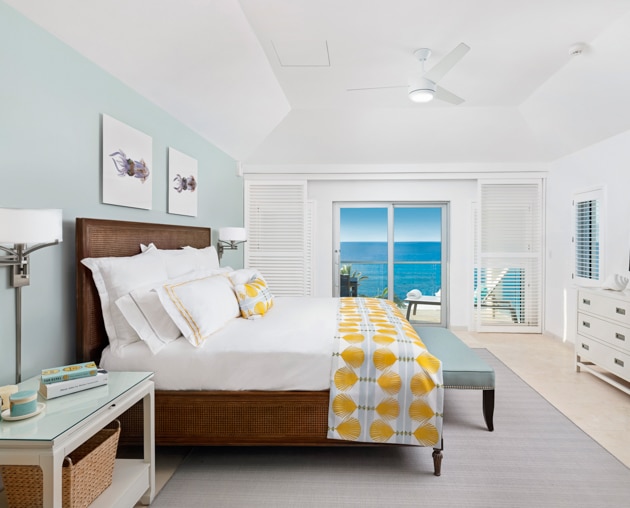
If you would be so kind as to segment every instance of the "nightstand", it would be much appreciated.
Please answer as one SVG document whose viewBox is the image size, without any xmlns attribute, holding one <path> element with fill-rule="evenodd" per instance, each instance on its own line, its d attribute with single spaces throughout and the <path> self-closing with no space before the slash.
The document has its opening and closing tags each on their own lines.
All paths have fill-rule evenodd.
<svg viewBox="0 0 630 508">
<path fill-rule="evenodd" d="M 0 464 L 25 465 L 39 465 L 43 472 L 43 507 L 58 507 L 62 505 L 62 466 L 64 457 L 139 401 L 143 400 L 144 434 L 144 454 L 142 459 L 116 459 L 112 484 L 95 501 L 91 506 L 133 506 L 139 501 L 143 504 L 151 504 L 155 491 L 154 401 L 154 391 L 153 374 L 145 372 L 110 372 L 107 385 L 47 400 L 38 395 L 38 402 L 45 402 L 46 407 L 41 414 L 24 420 L 0 422 Z M 20 384 L 20 390 L 30 389 L 37 390 L 39 386 L 39 375 Z"/>
</svg>

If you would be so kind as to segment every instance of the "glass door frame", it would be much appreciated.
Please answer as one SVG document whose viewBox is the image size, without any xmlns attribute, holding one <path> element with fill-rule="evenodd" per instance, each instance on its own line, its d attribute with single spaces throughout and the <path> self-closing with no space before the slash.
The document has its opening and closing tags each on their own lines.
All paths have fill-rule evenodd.
<svg viewBox="0 0 630 508">
<path fill-rule="evenodd" d="M 394 290 L 394 208 L 441 208 L 441 280 L 440 295 L 441 299 L 440 312 L 440 322 L 413 322 L 423 326 L 434 326 L 447 327 L 449 315 L 449 280 L 450 254 L 449 225 L 450 221 L 449 210 L 449 202 L 444 201 L 402 202 L 375 202 L 371 201 L 361 202 L 347 202 L 339 201 L 333 203 L 333 257 L 332 269 L 333 285 L 333 297 L 340 297 L 340 282 L 339 272 L 341 267 L 340 260 L 340 209 L 345 208 L 384 208 L 388 209 L 387 218 L 387 229 L 388 255 L 387 270 L 388 300 L 393 300 Z"/>
</svg>

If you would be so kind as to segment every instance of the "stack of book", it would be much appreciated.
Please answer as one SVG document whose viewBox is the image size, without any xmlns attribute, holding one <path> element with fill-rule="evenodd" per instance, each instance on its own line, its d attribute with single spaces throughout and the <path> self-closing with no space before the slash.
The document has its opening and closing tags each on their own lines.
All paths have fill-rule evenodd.
<svg viewBox="0 0 630 508">
<path fill-rule="evenodd" d="M 99 369 L 94 361 L 85 363 L 75 364 L 52 368 L 42 370 L 40 382 L 39 392 L 45 399 L 50 399 L 107 384 L 108 378 L 107 370 Z"/>
</svg>

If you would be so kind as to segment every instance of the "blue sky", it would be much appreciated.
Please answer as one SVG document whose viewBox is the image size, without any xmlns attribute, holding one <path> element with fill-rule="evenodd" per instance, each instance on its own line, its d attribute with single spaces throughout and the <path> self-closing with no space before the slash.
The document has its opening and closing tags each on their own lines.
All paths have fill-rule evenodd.
<svg viewBox="0 0 630 508">
<path fill-rule="evenodd" d="M 387 208 L 340 208 L 340 242 L 387 242 Z M 394 208 L 394 227 L 395 241 L 407 242 L 420 241 L 441 241 L 441 208 Z"/>
</svg>

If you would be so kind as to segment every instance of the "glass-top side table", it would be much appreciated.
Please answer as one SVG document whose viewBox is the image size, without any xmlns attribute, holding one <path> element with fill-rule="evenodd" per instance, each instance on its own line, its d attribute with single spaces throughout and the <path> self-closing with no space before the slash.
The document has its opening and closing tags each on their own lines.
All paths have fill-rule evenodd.
<svg viewBox="0 0 630 508">
<path fill-rule="evenodd" d="M 154 407 L 154 391 L 153 374 L 149 372 L 108 372 L 108 384 L 47 400 L 38 393 L 38 403 L 45 403 L 42 413 L 27 419 L 15 421 L 0 420 L 0 464 L 23 465 L 39 465 L 43 472 L 43 507 L 57 507 L 62 505 L 61 469 L 64 457 L 139 401 L 143 401 L 144 433 L 144 455 L 142 459 L 116 459 L 112 485 L 97 498 L 92 506 L 134 506 L 139 500 L 144 504 L 150 504 L 154 496 L 155 482 Z M 36 376 L 19 384 L 19 390 L 38 390 L 40 377 Z"/>
</svg>

